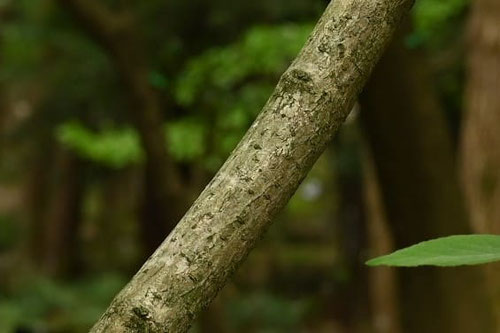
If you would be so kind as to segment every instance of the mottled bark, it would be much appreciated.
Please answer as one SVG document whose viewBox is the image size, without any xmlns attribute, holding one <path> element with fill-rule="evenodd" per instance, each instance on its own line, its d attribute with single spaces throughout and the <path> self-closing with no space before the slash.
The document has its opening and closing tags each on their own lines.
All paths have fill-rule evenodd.
<svg viewBox="0 0 500 333">
<path fill-rule="evenodd" d="M 130 113 L 137 129 L 146 155 L 145 178 L 146 188 L 142 213 L 144 224 L 144 238 L 146 242 L 146 247 L 153 250 L 175 225 L 187 205 L 179 200 L 181 189 L 180 178 L 173 161 L 167 153 L 163 126 L 164 122 L 161 103 L 157 94 L 148 82 L 149 71 L 147 57 L 143 52 L 144 48 L 137 33 L 137 28 L 130 13 L 119 13 L 113 12 L 96 0 L 58 0 L 60 4 L 73 14 L 91 37 L 102 46 L 115 66 L 126 90 L 129 104 Z M 154 186 L 147 186 L 154 182 Z"/>
<path fill-rule="evenodd" d="M 377 257 L 394 251 L 394 244 L 390 230 L 380 187 L 374 164 L 373 159 L 369 152 L 365 151 L 363 156 L 364 184 L 364 194 L 367 224 L 367 228 L 370 257 Z M 373 331 L 377 333 L 401 333 L 399 297 L 398 292 L 398 282 L 396 268 L 386 267 L 375 267 L 371 269 L 369 276 L 370 282 L 371 308 Z"/>
<path fill-rule="evenodd" d="M 432 89 L 432 84 L 422 57 L 404 47 L 404 40 L 401 35 L 390 47 L 374 71 L 362 96 L 361 116 L 369 143 L 380 183 L 385 207 L 396 248 L 401 248 L 429 239 L 450 234 L 470 233 L 469 227 L 458 184 L 454 162 L 452 146 L 445 120 Z M 399 269 L 401 303 L 402 307 L 402 328 L 404 332 L 491 332 L 491 317 L 480 273 L 477 268 L 438 269 L 434 268 Z"/>
<path fill-rule="evenodd" d="M 472 223 L 476 232 L 500 234 L 500 98 L 499 94 L 500 88 L 500 0 L 474 0 L 469 24 L 466 95 L 466 111 L 462 141 L 462 174 L 466 197 Z M 487 275 L 490 287 L 490 293 L 495 303 L 497 322 L 497 329 L 500 329 L 500 264 L 492 264 L 487 267 Z"/>
<path fill-rule="evenodd" d="M 96 332 L 185 332 L 197 314 L 208 305 L 263 234 L 277 213 L 282 209 L 351 110 L 359 92 L 401 17 L 411 7 L 412 1 L 398 0 L 361 1 L 345 0 L 331 2 L 299 55 L 282 77 L 263 110 L 235 150 L 178 225 L 118 296 L 91 331 Z"/>
</svg>

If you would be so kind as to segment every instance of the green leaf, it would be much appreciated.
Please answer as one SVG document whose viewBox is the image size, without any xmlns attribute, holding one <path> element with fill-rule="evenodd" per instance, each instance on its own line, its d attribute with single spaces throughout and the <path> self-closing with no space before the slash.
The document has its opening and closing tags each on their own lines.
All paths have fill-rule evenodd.
<svg viewBox="0 0 500 333">
<path fill-rule="evenodd" d="M 149 83 L 154 87 L 161 90 L 165 90 L 169 87 L 167 86 L 169 85 L 168 80 L 161 72 L 157 71 L 151 71 L 149 75 Z"/>
<path fill-rule="evenodd" d="M 206 141 L 206 131 L 205 124 L 194 119 L 185 118 L 185 119 L 170 123 L 166 125 L 166 137 L 168 140 L 168 148 L 173 157 L 178 161 L 186 162 L 193 161 L 203 155 L 207 144 Z"/>
<path fill-rule="evenodd" d="M 412 267 L 425 265 L 440 266 L 453 266 L 483 264 L 500 260 L 500 235 L 488 235 L 460 235 L 445 237 L 427 241 L 396 251 L 391 254 L 369 260 L 366 264 L 370 266 L 377 266 L 382 265 L 393 266 Z"/>
<path fill-rule="evenodd" d="M 460 26 L 465 12 L 471 1 L 469 0 L 447 0 L 443 1 L 429 0 L 421 0 L 416 3 L 412 11 L 413 15 L 414 29 L 412 42 L 419 42 L 412 46 L 419 46 L 424 43 L 442 47 L 442 43 L 449 38 L 449 34 L 456 34 L 457 26 Z"/>
<path fill-rule="evenodd" d="M 143 152 L 138 135 L 133 128 L 128 127 L 120 128 L 109 128 L 101 132 L 95 132 L 89 129 L 82 124 L 76 121 L 72 121 L 61 124 L 56 130 L 56 135 L 59 142 L 72 149 L 80 156 L 101 164 L 105 166 L 117 169 L 125 167 L 129 165 L 141 162 L 143 158 Z"/>
</svg>

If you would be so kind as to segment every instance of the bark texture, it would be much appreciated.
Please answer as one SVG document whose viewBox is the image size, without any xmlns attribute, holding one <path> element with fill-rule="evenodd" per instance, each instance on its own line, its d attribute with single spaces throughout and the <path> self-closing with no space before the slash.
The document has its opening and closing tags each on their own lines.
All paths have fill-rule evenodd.
<svg viewBox="0 0 500 333">
<path fill-rule="evenodd" d="M 300 54 L 281 78 L 274 92 L 252 126 L 229 158 L 178 225 L 118 296 L 90 332 L 185 332 L 198 312 L 208 305 L 263 234 L 276 214 L 282 209 L 342 123 L 352 107 L 370 72 L 404 13 L 410 8 L 412 1 L 398 0 L 359 1 L 355 0 L 335 1 L 329 5 Z"/>
<path fill-rule="evenodd" d="M 476 232 L 500 234 L 500 133 L 499 129 L 500 119 L 500 0 L 474 0 L 469 25 L 469 36 L 466 93 L 466 113 L 464 121 L 462 144 L 462 174 L 466 197 L 472 223 Z M 500 329 L 500 264 L 487 265 L 487 275 L 491 289 L 490 293 L 495 303 L 497 322 L 497 329 Z"/>
<path fill-rule="evenodd" d="M 431 80 L 422 57 L 405 48 L 403 36 L 399 36 L 390 47 L 374 71 L 361 98 L 361 117 L 372 153 L 381 187 L 384 204 L 396 248 L 401 248 L 429 239 L 451 234 L 471 233 L 460 193 L 450 137 L 444 117 L 432 88 Z M 424 267 L 398 270 L 402 311 L 402 331 L 407 332 L 464 332 L 492 332 L 491 312 L 488 304 L 481 273 L 478 268 L 460 268 L 448 269 Z M 472 284 L 476 288 L 468 288 Z"/>
</svg>

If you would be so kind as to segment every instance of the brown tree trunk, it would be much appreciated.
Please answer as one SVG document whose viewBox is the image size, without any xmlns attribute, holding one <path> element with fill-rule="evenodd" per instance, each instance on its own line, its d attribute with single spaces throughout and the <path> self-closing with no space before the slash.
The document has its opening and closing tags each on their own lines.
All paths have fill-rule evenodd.
<svg viewBox="0 0 500 333">
<path fill-rule="evenodd" d="M 84 182 L 82 175 L 82 162 L 72 153 L 62 148 L 58 153 L 54 169 L 53 191 L 49 205 L 48 213 L 43 224 L 44 229 L 41 264 L 43 271 L 51 275 L 73 274 L 79 272 L 78 243 L 79 228 L 81 220 L 81 207 Z"/>
<path fill-rule="evenodd" d="M 336 220 L 341 222 L 336 231 L 337 236 L 336 242 L 339 247 L 338 252 L 342 262 L 343 268 L 351 277 L 337 286 L 339 292 L 332 297 L 336 307 L 334 312 L 337 316 L 337 320 L 344 328 L 344 332 L 355 332 L 361 330 L 362 324 L 366 324 L 369 316 L 369 306 L 368 269 L 363 263 L 367 242 L 366 221 L 363 198 L 362 176 L 360 172 L 360 159 L 358 147 L 359 139 L 359 126 L 355 123 L 351 123 L 344 126 L 337 137 L 335 142 L 337 159 L 343 160 L 351 159 L 350 163 L 343 162 L 348 166 L 338 166 L 336 183 L 339 200 Z"/>
<path fill-rule="evenodd" d="M 450 234 L 462 234 L 470 232 L 457 181 L 451 143 L 444 117 L 431 88 L 432 84 L 421 56 L 416 55 L 405 48 L 401 35 L 391 46 L 375 70 L 362 97 L 362 119 L 374 160 L 383 195 L 383 200 L 393 234 L 396 248 L 406 247 L 421 241 Z M 404 332 L 464 332 L 492 332 L 490 313 L 482 285 L 480 272 L 474 268 L 438 269 L 433 268 L 399 269 L 401 285 L 402 327 Z"/>
<path fill-rule="evenodd" d="M 199 312 L 209 304 L 262 236 L 278 212 L 283 208 L 347 116 L 365 82 L 402 16 L 411 7 L 412 1 L 390 0 L 371 2 L 346 0 L 331 2 L 300 54 L 284 74 L 261 113 L 232 154 L 178 225 L 113 302 L 90 332 L 185 332 Z"/>
<path fill-rule="evenodd" d="M 59 3 L 70 11 L 79 21 L 86 30 L 105 50 L 115 66 L 127 92 L 131 116 L 138 131 L 146 156 L 146 173 L 145 179 L 146 187 L 142 214 L 143 222 L 143 233 L 146 247 L 149 251 L 157 247 L 161 241 L 175 225 L 187 208 L 187 204 L 177 198 L 183 198 L 181 182 L 174 163 L 167 153 L 163 126 L 164 122 L 161 105 L 158 96 L 148 82 L 149 67 L 146 61 L 147 57 L 143 54 L 144 47 L 137 35 L 137 29 L 130 13 L 115 13 L 110 11 L 99 2 L 92 0 L 59 0 Z"/>
<path fill-rule="evenodd" d="M 30 161 L 33 166 L 29 173 L 25 191 L 25 200 L 27 207 L 26 215 L 28 220 L 29 230 L 29 239 L 27 249 L 30 258 L 35 262 L 41 262 L 44 243 L 44 221 L 47 211 L 48 200 L 50 196 L 50 174 L 54 156 L 53 140 L 48 139 L 49 135 L 38 139 L 39 145 L 35 154 L 34 158 Z"/>
<path fill-rule="evenodd" d="M 487 233 L 500 234 L 500 89 L 500 0 L 475 0 L 472 7 L 472 11 L 468 29 L 469 36 L 467 66 L 466 101 L 466 114 L 464 120 L 462 143 L 462 174 L 466 197 L 472 223 L 475 231 L 479 233 Z M 489 281 L 490 293 L 495 303 L 497 326 L 500 330 L 500 264 L 492 264 L 487 266 L 487 276 Z"/>
<path fill-rule="evenodd" d="M 365 151 L 363 156 L 364 184 L 364 193 L 368 239 L 370 257 L 377 257 L 392 252 L 394 248 L 392 236 L 388 223 L 384 204 L 382 199 L 382 195 L 372 157 L 369 152 Z M 371 270 L 369 275 L 370 281 L 371 307 L 373 331 L 376 333 L 401 333 L 400 312 L 399 297 L 398 292 L 399 282 L 397 278 L 397 272 L 395 268 L 387 267 L 376 267 Z"/>
<path fill-rule="evenodd" d="M 5 135 L 5 119 L 7 114 L 6 109 L 6 105 L 5 100 L 3 95 L 4 89 L 4 88 L 1 84 L 0 87 L 0 154 L 2 154 L 4 149 L 5 139 L 4 141 Z M 1 15 L 0 18 L 1 20 Z M 0 42 L 1 44 L 1 39 Z"/>
<path fill-rule="evenodd" d="M 215 333 L 213 332 L 222 333 L 230 333 L 231 331 L 228 326 L 228 322 L 225 317 L 224 305 L 221 300 L 219 296 L 213 301 L 207 309 L 201 313 L 198 320 L 199 326 L 199 331 L 202 333 Z"/>
<path fill-rule="evenodd" d="M 187 203 L 187 194 L 183 191 L 170 191 L 159 183 L 154 171 L 148 160 L 144 172 L 143 196 L 140 209 L 141 223 L 141 229 L 140 231 L 144 247 L 143 251 L 146 258 L 152 254 L 173 228 L 176 221 L 180 220 L 186 211 Z"/>
</svg>

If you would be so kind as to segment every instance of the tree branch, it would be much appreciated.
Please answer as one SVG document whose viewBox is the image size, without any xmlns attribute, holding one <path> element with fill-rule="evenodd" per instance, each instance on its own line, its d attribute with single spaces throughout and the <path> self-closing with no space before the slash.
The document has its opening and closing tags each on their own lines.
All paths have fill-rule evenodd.
<svg viewBox="0 0 500 333">
<path fill-rule="evenodd" d="M 235 150 L 175 229 L 116 298 L 91 332 L 185 332 L 197 314 L 209 304 L 264 233 L 277 213 L 283 208 L 347 116 L 368 76 L 402 16 L 413 3 L 409 0 L 335 0 L 330 4 L 298 57 L 284 74 L 263 110 Z"/>
</svg>

